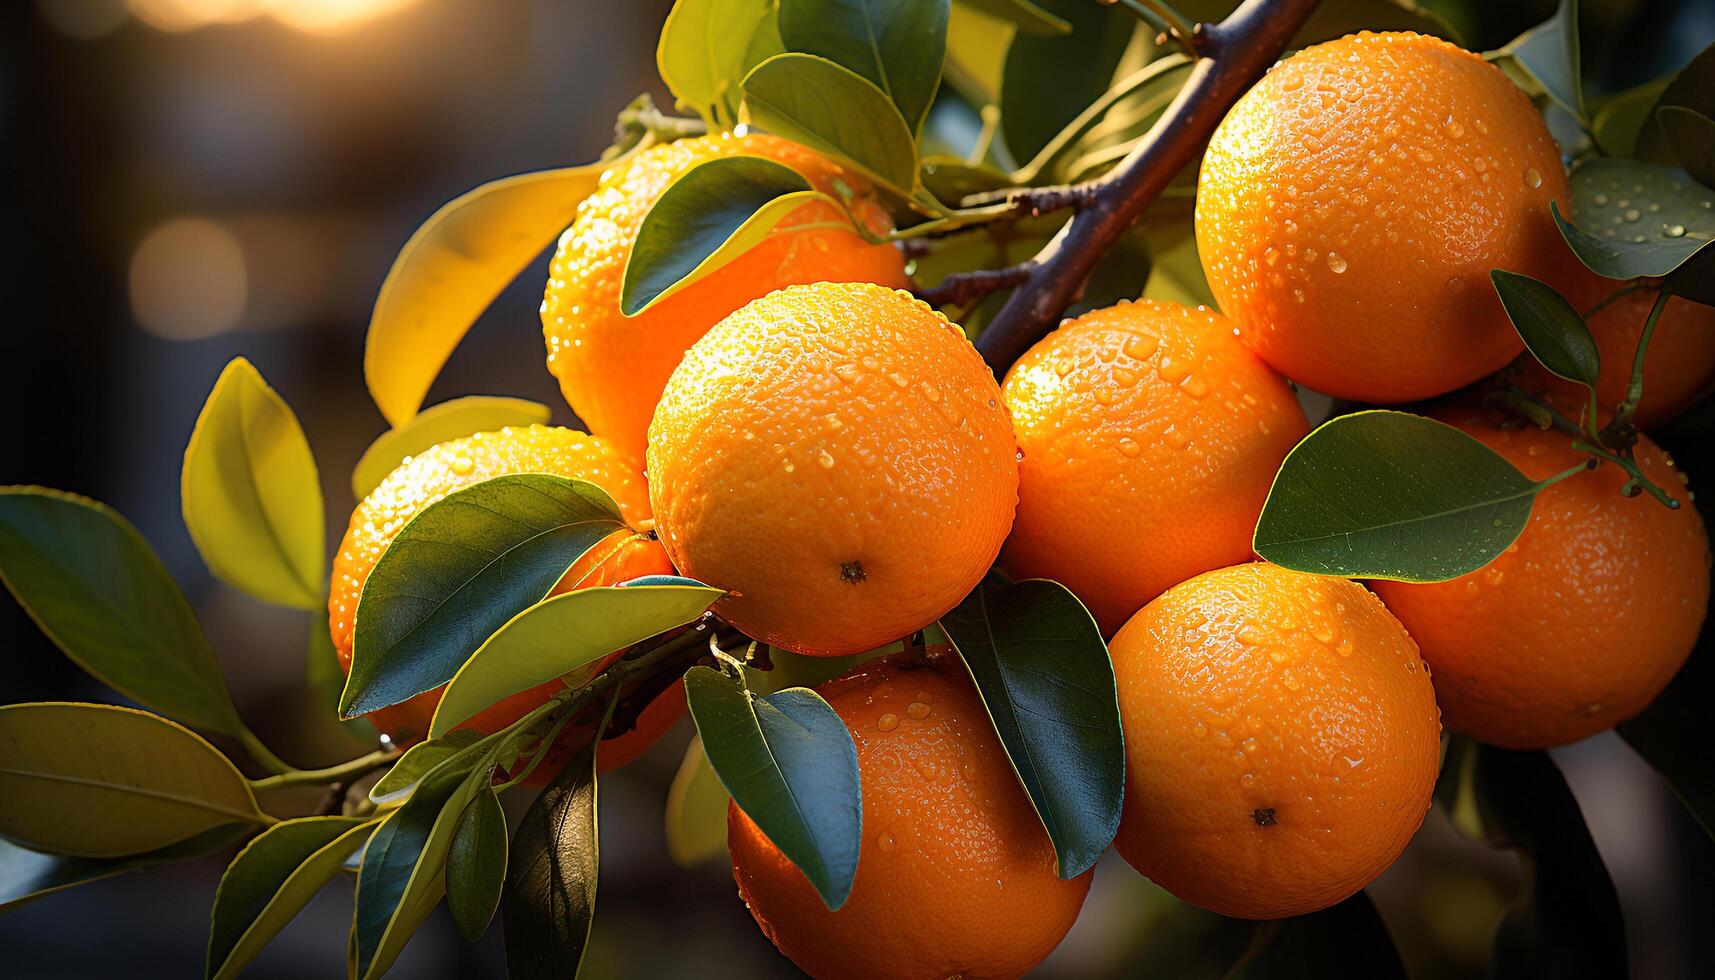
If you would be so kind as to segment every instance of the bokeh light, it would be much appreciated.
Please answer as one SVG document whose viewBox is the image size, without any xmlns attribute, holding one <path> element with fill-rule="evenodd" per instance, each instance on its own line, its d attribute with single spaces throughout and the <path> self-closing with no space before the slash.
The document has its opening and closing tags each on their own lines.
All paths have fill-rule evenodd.
<svg viewBox="0 0 1715 980">
<path fill-rule="evenodd" d="M 226 227 L 204 218 L 186 217 L 169 220 L 150 231 L 133 252 L 129 276 L 130 303 L 135 320 L 145 331 L 167 339 L 191 341 L 235 329 L 244 313 L 248 289 L 246 259 L 238 238 Z"/>
</svg>

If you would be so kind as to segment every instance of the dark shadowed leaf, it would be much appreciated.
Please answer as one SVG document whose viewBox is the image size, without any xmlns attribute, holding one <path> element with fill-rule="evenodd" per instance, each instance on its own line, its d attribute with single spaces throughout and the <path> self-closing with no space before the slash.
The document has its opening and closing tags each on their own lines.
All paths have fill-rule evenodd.
<svg viewBox="0 0 1715 980">
<path fill-rule="evenodd" d="M 828 198 L 813 190 L 802 176 L 788 167 L 759 157 L 741 156 L 712 160 L 696 166 L 675 181 L 650 208 L 640 226 L 624 272 L 620 308 L 625 315 L 634 316 L 736 258 L 765 238 L 781 221 L 809 200 Z"/>
<path fill-rule="evenodd" d="M 1676 155 L 1660 125 L 1656 112 L 1666 107 L 1683 107 L 1709 117 L 1715 117 L 1715 42 L 1707 46 L 1671 78 L 1665 80 L 1637 136 L 1634 156 L 1648 162 L 1671 165 L 1676 162 Z"/>
<path fill-rule="evenodd" d="M 1556 12 L 1549 20 L 1527 31 L 1502 50 L 1542 85 L 1543 89 L 1558 104 L 1579 119 L 1586 118 L 1582 96 L 1577 0 L 1561 0 Z"/>
<path fill-rule="evenodd" d="M 1227 974 L 1227 980 L 1319 980 L 1330 977 L 1361 977 L 1370 980 L 1407 980 L 1407 974 L 1384 921 L 1366 893 L 1360 892 L 1332 907 L 1303 916 L 1258 923 L 1250 948 Z"/>
<path fill-rule="evenodd" d="M 891 98 L 913 133 L 919 132 L 939 82 L 945 51 L 949 9 L 948 0 L 779 0 L 778 27 L 787 50 L 821 56 L 851 70 L 874 83 Z"/>
<path fill-rule="evenodd" d="M 655 57 L 660 75 L 680 105 L 698 113 L 715 129 L 729 129 L 737 123 L 737 111 L 741 96 L 740 85 L 746 71 L 757 62 L 748 59 L 758 29 L 775 18 L 772 0 L 677 0 L 662 29 Z"/>
<path fill-rule="evenodd" d="M 448 908 L 462 936 L 472 943 L 481 938 L 498 908 L 505 879 L 508 860 L 508 835 L 505 815 L 495 791 L 479 792 L 466 810 L 458 825 L 448 856 L 446 889 Z"/>
<path fill-rule="evenodd" d="M 439 403 L 422 411 L 401 427 L 385 432 L 366 449 L 353 470 L 352 485 L 355 499 L 362 500 L 406 459 L 447 440 L 511 426 L 526 426 L 546 423 L 550 417 L 550 408 L 539 403 L 522 399 L 490 396 L 467 396 Z"/>
<path fill-rule="evenodd" d="M 1026 160 L 1035 156 L 1058 132 L 1108 89 L 1132 35 L 1134 22 L 1122 9 L 1081 0 L 1043 0 L 1039 6 L 1070 23 L 1073 31 L 1061 36 L 1039 36 L 1023 33 L 1016 35 L 1008 49 L 1002 74 L 1000 104 L 1005 142 L 1015 159 Z"/>
<path fill-rule="evenodd" d="M 1029 0 L 955 0 L 960 5 L 1013 25 L 1022 33 L 1044 36 L 1059 36 L 1069 33 L 1072 28 L 1069 22 Z"/>
<path fill-rule="evenodd" d="M 251 841 L 231 862 L 222 877 L 214 901 L 206 967 L 207 977 L 235 978 L 340 870 L 342 864 L 360 845 L 374 827 L 361 819 L 335 816 L 313 816 L 278 823 Z"/>
<path fill-rule="evenodd" d="M 1124 789 L 1124 749 L 1113 668 L 1096 622 L 1067 588 L 1048 580 L 1028 580 L 1012 585 L 984 583 L 939 622 L 968 668 L 1016 772 L 1053 843 L 1060 877 L 1067 880 L 1089 870 L 1109 845 L 1118 829 Z"/>
<path fill-rule="evenodd" d="M 1525 528 L 1538 486 L 1481 442 L 1444 423 L 1396 411 L 1366 411 L 1332 419 L 1303 439 L 1281 465 L 1257 524 L 1253 545 L 1260 557 L 1285 567 L 1319 574 L 1412 581 L 1446 581 L 1482 567 L 1509 546 Z"/>
<path fill-rule="evenodd" d="M 1656 118 L 1659 126 L 1671 147 L 1680 166 L 1706 187 L 1715 187 L 1715 120 L 1694 110 L 1679 106 L 1668 106 L 1657 110 Z"/>
<path fill-rule="evenodd" d="M 1715 626 L 1706 621 L 1701 641 L 1677 676 L 1647 710 L 1616 728 L 1622 738 L 1668 780 L 1684 805 L 1708 835 L 1715 839 L 1715 762 L 1708 748 L 1708 707 L 1715 702 Z"/>
<path fill-rule="evenodd" d="M 1610 95 L 1593 104 L 1591 128 L 1596 145 L 1608 156 L 1631 157 L 1645 126 L 1654 124 L 1651 115 L 1658 100 L 1672 78 L 1664 77 Z"/>
<path fill-rule="evenodd" d="M 532 804 L 520 823 L 511 848 L 502 901 L 507 970 L 511 980 L 561 980 L 576 977 L 583 959 L 593 918 L 599 872 L 599 841 L 594 741 L 579 750 Z"/>
<path fill-rule="evenodd" d="M 746 110 L 752 124 L 821 152 L 846 160 L 877 181 L 908 197 L 916 182 L 916 152 L 911 129 L 884 92 L 867 79 L 827 59 L 805 54 L 785 53 L 768 59 L 754 68 L 743 82 Z"/>
<path fill-rule="evenodd" d="M 1581 163 L 1571 176 L 1574 224 L 1556 202 L 1553 206 L 1555 218 L 1566 241 L 1585 265 L 1605 277 L 1617 279 L 1665 276 L 1683 266 L 1715 237 L 1715 191 L 1700 185 L 1679 169 L 1634 161 L 1600 158 Z"/>
<path fill-rule="evenodd" d="M 720 671 L 699 665 L 685 675 L 687 700 L 709 761 L 727 791 L 757 826 L 804 874 L 830 909 L 838 909 L 849 895 L 856 870 L 861 840 L 862 804 L 855 744 L 846 725 L 820 696 L 806 688 L 789 688 L 760 698 Z"/>
<path fill-rule="evenodd" d="M 292 410 L 245 358 L 229 361 L 207 399 L 186 448 L 181 475 L 181 501 L 185 525 L 210 571 L 221 580 L 263 601 L 307 610 L 324 603 L 324 512 L 320 483 L 312 451 Z"/>
<path fill-rule="evenodd" d="M 1533 357 L 1556 376 L 1593 388 L 1600 371 L 1600 354 L 1593 337 L 1579 312 L 1551 286 L 1534 278 L 1497 269 L 1491 272 L 1491 279 L 1509 318 Z"/>
<path fill-rule="evenodd" d="M 424 509 L 401 529 L 367 578 L 356 615 L 351 668 L 341 704 L 341 715 L 350 717 L 392 705 L 446 683 L 485 640 L 520 611 L 542 600 L 567 570 L 590 547 L 625 525 L 613 500 L 595 484 L 542 474 L 517 474 L 487 480 L 451 494 Z"/>
<path fill-rule="evenodd" d="M 0 913 L 51 894 L 82 884 L 153 866 L 204 857 L 234 844 L 254 831 L 254 825 L 229 823 L 160 849 L 119 858 L 97 858 L 75 857 L 38 852 L 0 838 Z"/>
<path fill-rule="evenodd" d="M 0 706 L 0 834 L 38 850 L 88 857 L 125 857 L 164 848 L 229 823 L 264 825 L 272 821 L 259 811 L 248 784 L 232 763 L 196 734 L 166 719 L 134 709 L 104 705 L 51 702 Z"/>
<path fill-rule="evenodd" d="M 244 730 L 223 680 L 214 655 L 187 600 L 137 530 L 110 508 L 87 498 L 38 487 L 0 487 L 0 578 L 44 633 L 79 666 L 116 691 L 198 728 L 235 736 Z"/>
</svg>

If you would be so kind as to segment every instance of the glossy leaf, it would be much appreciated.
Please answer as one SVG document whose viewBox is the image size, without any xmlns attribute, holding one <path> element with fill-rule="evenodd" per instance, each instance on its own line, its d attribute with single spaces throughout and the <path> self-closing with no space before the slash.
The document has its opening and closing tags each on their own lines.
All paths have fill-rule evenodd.
<svg viewBox="0 0 1715 980">
<path fill-rule="evenodd" d="M 1362 977 L 1368 980 L 1407 980 L 1408 975 L 1384 921 L 1366 893 L 1361 891 L 1330 908 L 1291 918 L 1258 923 L 1250 948 L 1226 976 L 1226 980 L 1321 980 L 1328 977 Z"/>
<path fill-rule="evenodd" d="M 40 487 L 0 487 L 0 578 L 43 632 L 81 668 L 123 695 L 203 729 L 233 736 L 244 731 L 211 649 L 186 598 L 136 529 L 110 508 L 86 498 Z"/>
<path fill-rule="evenodd" d="M 406 459 L 445 441 L 509 426 L 523 427 L 548 422 L 551 412 L 546 405 L 523 399 L 489 396 L 467 396 L 436 404 L 416 415 L 402 426 L 383 433 L 365 451 L 354 468 L 352 482 L 354 497 L 361 501 Z"/>
<path fill-rule="evenodd" d="M 624 158 L 510 177 L 484 184 L 444 205 L 415 232 L 398 255 L 383 284 L 370 321 L 364 356 L 364 376 L 377 407 L 393 428 L 400 428 L 416 414 L 434 379 L 468 329 L 506 286 L 572 222 L 579 204 L 595 190 L 601 174 Z"/>
<path fill-rule="evenodd" d="M 1682 107 L 1715 118 L 1715 42 L 1706 46 L 1681 69 L 1662 85 L 1660 94 L 1649 109 L 1648 118 L 1638 134 L 1633 155 L 1643 161 L 1668 165 L 1674 164 L 1678 160 L 1659 124 L 1658 110 L 1670 107 Z"/>
<path fill-rule="evenodd" d="M 530 807 L 520 822 L 510 855 L 502 901 L 508 976 L 514 980 L 559 980 L 577 976 L 586 949 L 594 913 L 599 872 L 599 839 L 594 741 L 580 749 Z"/>
<path fill-rule="evenodd" d="M 493 789 L 477 794 L 458 824 L 448 855 L 446 887 L 448 908 L 463 937 L 469 942 L 476 942 L 486 931 L 499 906 L 508 862 L 508 833 L 505 813 Z"/>
<path fill-rule="evenodd" d="M 340 870 L 343 861 L 358 848 L 374 827 L 362 819 L 336 816 L 313 816 L 278 823 L 251 841 L 233 860 L 224 873 L 214 899 L 206 972 L 209 978 L 235 978 Z"/>
<path fill-rule="evenodd" d="M 737 122 L 737 110 L 741 97 L 740 84 L 747 70 L 757 62 L 748 60 L 756 33 L 767 22 L 772 21 L 774 4 L 771 0 L 677 0 L 664 23 L 656 53 L 657 66 L 661 77 L 680 105 L 699 113 L 715 129 L 729 129 Z"/>
<path fill-rule="evenodd" d="M 439 738 L 420 742 L 408 749 L 381 777 L 369 791 L 371 801 L 379 804 L 400 802 L 432 771 L 458 757 L 463 757 L 474 767 L 478 757 L 470 752 L 474 746 L 486 737 L 472 730 L 454 730 Z"/>
<path fill-rule="evenodd" d="M 1715 699 L 1715 626 L 1706 624 L 1703 638 L 1677 676 L 1644 712 L 1616 727 L 1620 736 L 1668 781 L 1688 811 L 1710 837 L 1715 839 L 1715 769 L 1707 743 L 1708 707 Z"/>
<path fill-rule="evenodd" d="M 1113 840 L 1118 828 L 1125 781 L 1125 760 L 1114 672 L 1098 627 L 1084 606 L 1063 586 L 1047 580 L 1030 580 L 1011 585 L 984 583 L 939 622 L 967 666 L 1017 774 L 1054 845 L 1060 878 L 1071 879 L 1092 867 Z"/>
<path fill-rule="evenodd" d="M 166 719 L 134 709 L 103 705 L 51 702 L 0 706 L 0 834 L 35 849 L 86 857 L 120 857 L 154 851 L 230 823 L 266 824 L 270 820 L 258 810 L 247 781 L 229 761 L 198 735 Z"/>
<path fill-rule="evenodd" d="M 665 835 L 670 858 L 681 867 L 694 867 L 726 853 L 727 831 L 727 814 L 730 797 L 707 760 L 699 737 L 693 736 L 669 789 L 665 814 Z"/>
<path fill-rule="evenodd" d="M 1318 574 L 1411 581 L 1444 581 L 1480 568 L 1505 550 L 1523 532 L 1538 485 L 1480 442 L 1445 423 L 1396 411 L 1367 411 L 1331 419 L 1302 440 L 1283 461 L 1258 521 L 1253 544 L 1259 556 L 1281 566 Z"/>
<path fill-rule="evenodd" d="M 853 71 L 872 82 L 889 96 L 913 133 L 919 133 L 939 83 L 945 53 L 949 11 L 949 0 L 779 0 L 778 27 L 787 50 L 821 56 Z"/>
<path fill-rule="evenodd" d="M 1548 20 L 1522 34 L 1502 50 L 1542 85 L 1543 89 L 1556 103 L 1579 119 L 1586 119 L 1581 87 L 1581 61 L 1578 31 L 1578 0 L 1560 0 L 1556 13 Z"/>
<path fill-rule="evenodd" d="M 1706 187 L 1715 187 L 1715 120 L 1694 110 L 1679 106 L 1669 106 L 1657 110 L 1656 118 L 1681 167 Z"/>
<path fill-rule="evenodd" d="M 752 124 L 823 153 L 846 160 L 882 184 L 908 196 L 916 180 L 916 153 L 911 129 L 883 91 L 863 77 L 831 61 L 816 56 L 789 52 L 768 59 L 755 67 L 743 80 L 745 109 Z"/>
<path fill-rule="evenodd" d="M 66 889 L 148 867 L 200 858 L 230 846 L 254 831 L 253 826 L 246 824 L 227 824 L 160 849 L 119 858 L 93 858 L 59 855 L 36 851 L 0 838 L 0 912 L 4 912 Z"/>
<path fill-rule="evenodd" d="M 1067 20 L 1029 0 L 956 0 L 957 4 L 1013 25 L 1022 33 L 1043 36 L 1061 36 L 1071 32 L 1072 26 Z"/>
<path fill-rule="evenodd" d="M 644 216 L 625 268 L 620 301 L 622 313 L 632 317 L 728 263 L 759 243 L 794 211 L 811 200 L 832 200 L 813 190 L 800 173 L 760 157 L 738 156 L 711 160 L 692 168 L 667 188 Z"/>
<path fill-rule="evenodd" d="M 439 738 L 499 700 L 549 681 L 651 637 L 696 620 L 724 592 L 698 584 L 640 585 L 590 587 L 558 595 L 519 614 L 494 634 L 458 672 L 445 691 L 431 723 L 430 737 Z"/>
<path fill-rule="evenodd" d="M 1682 266 L 1715 237 L 1715 191 L 1700 185 L 1679 169 L 1634 161 L 1599 158 L 1583 162 L 1571 175 L 1574 223 L 1555 202 L 1554 216 L 1568 244 L 1586 266 L 1607 278 L 1624 279 L 1666 276 Z"/>
<path fill-rule="evenodd" d="M 309 610 L 324 602 L 325 515 L 314 456 L 293 412 L 245 358 L 233 359 L 221 373 L 198 418 L 185 453 L 181 477 L 181 499 L 185 525 L 209 569 L 219 579 L 265 602 Z"/>
<path fill-rule="evenodd" d="M 1134 22 L 1124 10 L 1083 0 L 1042 0 L 1040 5 L 1073 26 L 1070 34 L 1049 37 L 1020 34 L 1014 37 L 1005 57 L 999 100 L 1005 144 L 1017 160 L 1034 158 L 1060 131 L 1108 89 L 1133 34 Z"/>
<path fill-rule="evenodd" d="M 1607 155 L 1619 157 L 1632 157 L 1646 126 L 1653 126 L 1652 112 L 1672 77 L 1664 77 L 1610 95 L 1593 105 L 1591 129 L 1596 145 Z"/>
<path fill-rule="evenodd" d="M 782 853 L 800 869 L 830 909 L 838 909 L 847 899 L 855 876 L 861 840 L 862 806 L 856 751 L 849 729 L 819 695 L 805 688 L 790 688 L 759 698 L 729 676 L 699 665 L 684 675 L 688 704 L 710 763 L 725 789 Z"/>
<path fill-rule="evenodd" d="M 351 670 L 341 702 L 341 714 L 347 718 L 391 705 L 446 683 L 481 644 L 518 612 L 542 600 L 577 559 L 606 536 L 625 526 L 616 503 L 597 485 L 544 474 L 516 474 L 491 479 L 452 493 L 421 511 L 401 529 L 367 578 L 356 614 Z"/>
<path fill-rule="evenodd" d="M 1554 287 L 1531 277 L 1498 269 L 1491 272 L 1491 279 L 1509 318 L 1533 357 L 1556 376 L 1593 388 L 1600 372 L 1600 352 L 1582 316 Z"/>
<path fill-rule="evenodd" d="M 950 10 L 946 59 L 943 69 L 943 83 L 946 89 L 956 93 L 975 109 L 998 103 L 1006 52 L 1019 30 L 1006 22 L 974 11 L 971 5 L 956 3 Z M 1049 35 L 1068 33 L 1071 25 L 1056 17 L 1066 30 L 1045 33 Z M 994 158 L 1005 146 L 991 146 L 990 158 Z M 1010 169 L 1012 161 L 997 161 L 997 165 Z"/>
</svg>

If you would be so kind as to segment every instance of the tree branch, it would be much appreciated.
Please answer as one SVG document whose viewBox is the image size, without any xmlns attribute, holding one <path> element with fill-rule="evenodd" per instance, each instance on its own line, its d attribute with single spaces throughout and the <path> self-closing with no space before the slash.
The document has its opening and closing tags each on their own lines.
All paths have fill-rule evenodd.
<svg viewBox="0 0 1715 980">
<path fill-rule="evenodd" d="M 975 343 L 996 374 L 1002 374 L 1023 353 L 1051 330 L 1107 250 L 1195 157 L 1239 96 L 1273 63 L 1315 7 L 1317 0 L 1246 0 L 1221 23 L 1197 25 L 1191 41 L 1200 56 L 1187 81 L 1155 126 L 1111 172 L 1085 184 L 1053 189 L 1050 203 L 1076 208 L 1072 218 L 1035 258 L 1011 269 L 952 274 L 922 297 L 955 296 L 968 301 L 1012 284 L 1018 287 Z M 1014 197 L 1001 196 L 1026 208 L 1031 195 L 1027 190 Z"/>
</svg>

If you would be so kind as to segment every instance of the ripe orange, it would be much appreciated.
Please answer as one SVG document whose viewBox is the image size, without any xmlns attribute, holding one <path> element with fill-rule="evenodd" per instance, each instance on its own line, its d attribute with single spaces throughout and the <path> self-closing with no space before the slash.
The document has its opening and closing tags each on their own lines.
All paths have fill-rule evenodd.
<svg viewBox="0 0 1715 980">
<path fill-rule="evenodd" d="M 1672 418 L 1715 385 L 1715 308 L 1677 297 L 1670 298 L 1659 318 L 1645 359 L 1644 392 L 1634 422 L 1645 429 Z M 1641 289 L 1625 294 L 1586 319 L 1602 358 L 1597 387 L 1598 405 L 1610 414 L 1627 395 L 1638 340 L 1659 291 L 1655 289 Z M 1532 359 L 1527 358 L 1526 373 L 1544 389 L 1571 397 L 1575 412 L 1588 403 L 1582 387 L 1554 376 Z M 1604 280 L 1609 291 L 1621 284 Z"/>
<path fill-rule="evenodd" d="M 1449 728 L 1503 748 L 1534 749 L 1567 744 L 1611 727 L 1645 708 L 1681 667 L 1696 641 L 1709 598 L 1709 546 L 1704 527 L 1670 459 L 1645 437 L 1634 449 L 1643 474 L 1681 500 L 1682 507 L 1672 511 L 1646 495 L 1627 499 L 1619 493 L 1626 476 L 1616 467 L 1606 465 L 1555 484 L 1537 495 L 1526 530 L 1506 552 L 1477 572 L 1443 583 L 1375 582 L 1376 591 L 1422 645 Z M 1532 479 L 1544 479 L 1585 461 L 1565 434 L 1525 427 L 1500 428 L 1480 410 L 1454 409 L 1436 415 L 1488 445 Z"/>
<path fill-rule="evenodd" d="M 599 439 L 571 429 L 535 425 L 525 428 L 507 428 L 447 441 L 403 462 L 357 506 L 333 565 L 329 607 L 330 634 L 342 668 L 350 671 L 355 612 L 365 580 L 393 538 L 415 514 L 456 490 L 499 476 L 517 473 L 545 473 L 594 482 L 613 497 L 627 520 L 635 525 L 649 517 L 647 492 L 640 474 Z M 568 570 L 553 592 L 618 583 L 646 575 L 671 573 L 672 567 L 659 543 L 632 531 L 619 531 L 602 541 Z M 599 754 L 603 770 L 615 768 L 633 759 L 664 733 L 685 709 L 676 689 L 652 702 L 639 716 L 635 730 L 604 743 Z M 437 688 L 366 716 L 381 730 L 403 746 L 423 739 L 444 688 Z M 462 727 L 486 733 L 499 730 L 540 705 L 564 686 L 557 680 L 513 696 L 480 713 Z M 532 778 L 544 782 L 555 774 L 553 765 L 542 765 Z"/>
<path fill-rule="evenodd" d="M 875 233 L 891 230 L 891 221 L 861 179 L 802 146 L 771 136 L 722 134 L 682 140 L 646 150 L 624 166 L 603 176 L 600 188 L 580 206 L 576 221 L 562 236 L 553 259 L 541 313 L 548 353 L 547 362 L 569 403 L 591 429 L 632 460 L 643 460 L 646 432 L 660 392 L 685 351 L 716 322 L 749 301 L 786 285 L 823 281 L 872 281 L 898 287 L 907 285 L 902 253 L 891 245 L 873 245 L 836 225 L 850 221 L 826 203 L 812 202 L 790 214 L 776 231 L 736 260 L 633 318 L 625 318 L 619 311 L 620 288 L 633 243 L 645 214 L 672 182 L 699 163 L 743 154 L 765 157 L 798 171 L 817 189 L 848 201 L 856 217 Z"/>
<path fill-rule="evenodd" d="M 1252 531 L 1279 464 L 1309 427 L 1290 386 L 1233 337 L 1230 322 L 1210 311 L 1145 300 L 1091 312 L 1063 325 L 1015 363 L 1002 388 L 1021 452 L 1018 514 L 1002 562 L 1017 577 L 1049 577 L 1069 587 L 1092 611 L 1105 634 L 1112 634 L 1136 610 L 1167 588 L 1201 572 L 1249 559 Z"/>
<path fill-rule="evenodd" d="M 847 902 L 830 912 L 806 879 L 736 805 L 729 805 L 728 842 L 740 895 L 769 939 L 802 970 L 816 978 L 987 978 L 1020 976 L 1040 963 L 1062 939 L 1079 914 L 1093 871 L 1064 882 L 1056 876 L 1052 845 L 1018 782 L 980 699 L 957 658 L 943 646 L 922 657 L 896 655 L 868 664 L 817 689 L 853 732 L 862 783 L 863 835 L 856 877 Z"/>
<path fill-rule="evenodd" d="M 1222 309 L 1261 357 L 1291 379 L 1333 396 L 1371 402 L 1401 402 L 1447 392 L 1499 369 L 1523 349 L 1489 281 L 1492 268 L 1511 270 L 1564 286 L 1577 280 L 1576 264 L 1553 224 L 1548 203 L 1571 200 L 1556 145 L 1533 104 L 1497 67 L 1445 41 L 1409 33 L 1365 33 L 1312 46 L 1281 62 L 1236 104 L 1217 130 L 1203 159 L 1195 208 L 1195 233 L 1207 280 Z"/>
<path fill-rule="evenodd" d="M 1127 788 L 1116 848 L 1138 871 L 1185 901 L 1227 915 L 1263 920 L 1303 914 L 1333 905 L 1366 886 L 1393 862 L 1424 819 L 1438 771 L 1440 726 L 1432 686 L 1415 644 L 1375 596 L 1356 583 L 1254 563 L 1208 572 L 1168 590 L 1129 621 L 1110 645 L 1118 686 L 1127 765 Z"/>
<path fill-rule="evenodd" d="M 690 349 L 663 394 L 649 433 L 648 466 L 651 499 L 662 541 L 681 573 L 730 591 L 716 611 L 751 636 L 802 654 L 853 654 L 897 639 L 932 623 L 966 596 L 990 567 L 1011 525 L 1017 500 L 1018 470 L 1013 434 L 993 376 L 960 329 L 910 294 L 876 285 L 825 283 L 781 289 L 722 320 Z"/>
</svg>

